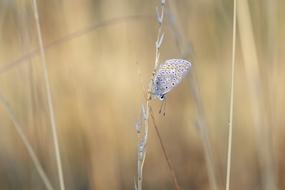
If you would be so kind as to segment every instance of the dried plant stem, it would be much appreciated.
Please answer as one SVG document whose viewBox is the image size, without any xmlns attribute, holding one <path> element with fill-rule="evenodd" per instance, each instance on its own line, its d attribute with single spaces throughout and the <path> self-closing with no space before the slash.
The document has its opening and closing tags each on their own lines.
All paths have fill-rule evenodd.
<svg viewBox="0 0 285 190">
<path fill-rule="evenodd" d="M 47 50 L 57 46 L 68 41 L 78 38 L 96 30 L 102 27 L 110 26 L 111 25 L 129 21 L 136 21 L 140 19 L 149 19 L 150 17 L 151 16 L 139 15 L 134 15 L 132 16 L 128 16 L 115 18 L 98 23 L 95 23 L 83 28 L 71 33 L 67 34 L 60 38 L 48 43 L 44 45 L 44 50 Z M 35 49 L 23 55 L 19 58 L 12 62 L 5 64 L 2 66 L 0 66 L 0 74 L 4 73 L 17 66 L 21 64 L 28 63 L 26 61 L 34 57 L 40 53 L 39 49 Z"/>
<path fill-rule="evenodd" d="M 234 0 L 233 13 L 233 28 L 232 47 L 232 54 L 231 73 L 231 83 L 230 102 L 230 106 L 229 111 L 230 109 L 229 124 L 228 144 L 227 163 L 226 182 L 226 190 L 229 190 L 231 173 L 231 163 L 232 147 L 232 143 L 233 123 L 233 118 L 234 98 L 234 85 L 235 71 L 235 67 L 236 47 L 236 1 L 238 0 Z"/>
<path fill-rule="evenodd" d="M 191 75 L 192 77 L 190 78 L 191 88 L 193 95 L 194 101 L 196 105 L 197 113 L 197 127 L 199 131 L 202 140 L 203 146 L 207 167 L 207 171 L 209 178 L 210 185 L 210 189 L 214 190 L 218 190 L 217 182 L 214 164 L 213 157 L 213 150 L 209 141 L 207 126 L 206 126 L 204 118 L 205 118 L 200 92 L 197 83 L 195 76 L 195 75 L 194 71 Z"/>
<path fill-rule="evenodd" d="M 38 40 L 39 44 L 41 61 L 43 68 L 43 70 L 45 85 L 47 96 L 48 106 L 52 132 L 54 144 L 56 160 L 57 165 L 57 169 L 59 177 L 60 188 L 61 190 L 65 190 L 63 174 L 61 158 L 60 154 L 58 138 L 56 122 L 55 121 L 55 116 L 52 99 L 51 91 L 49 81 L 47 66 L 45 54 L 40 25 L 38 11 L 37 5 L 37 1 L 36 0 L 32 0 L 33 4 L 34 12 L 34 16 L 36 21 L 36 25 Z"/>
<path fill-rule="evenodd" d="M 162 30 L 163 26 L 162 27 L 163 22 L 165 5 L 165 0 L 161 0 L 160 7 L 161 13 L 157 7 L 156 11 L 157 15 L 157 20 L 159 24 L 157 39 L 155 43 L 155 57 L 154 68 L 152 73 L 152 77 L 149 83 L 147 92 L 146 105 L 144 111 L 144 136 L 140 138 L 141 137 L 138 137 L 139 141 L 138 152 L 138 179 L 136 188 L 139 190 L 142 190 L 143 173 L 143 169 L 146 153 L 146 149 L 145 149 L 147 142 L 148 138 L 149 118 L 150 107 L 150 103 L 152 96 L 151 92 L 153 87 L 153 79 L 154 75 L 156 72 L 159 62 L 160 53 L 159 51 L 162 44 L 164 38 L 164 34 L 162 34 Z"/>
<path fill-rule="evenodd" d="M 146 155 L 146 151 L 145 148 L 147 143 L 148 137 L 148 111 L 145 118 L 144 116 L 144 127 L 145 125 L 144 132 L 144 137 L 143 135 L 142 139 L 138 137 L 139 140 L 138 145 L 139 143 L 138 154 L 138 179 L 136 188 L 139 190 L 142 190 L 143 174 L 143 168 Z M 148 102 L 147 103 L 148 105 Z"/>
<path fill-rule="evenodd" d="M 205 156 L 207 167 L 207 171 L 209 178 L 210 185 L 210 189 L 215 190 L 219 189 L 218 188 L 217 181 L 214 164 L 213 158 L 213 154 L 211 145 L 209 142 L 208 132 L 207 127 L 205 121 L 205 117 L 200 92 L 198 87 L 198 83 L 195 77 L 195 73 L 193 69 L 190 80 L 191 85 L 190 85 L 192 93 L 193 93 L 194 101 L 196 105 L 197 113 L 197 128 L 198 126 L 200 136 L 203 144 L 203 148 Z M 191 45 L 185 37 L 174 14 L 175 11 L 174 6 L 175 8 L 175 3 L 171 1 L 168 2 L 169 6 L 167 17 L 168 15 L 168 20 L 170 20 L 170 28 L 171 26 L 174 33 L 174 37 L 176 38 L 177 45 L 179 49 L 182 56 L 184 57 L 188 57 L 193 52 L 190 45 Z"/>
<path fill-rule="evenodd" d="M 16 131 L 23 143 L 28 152 L 29 156 L 30 156 L 33 163 L 35 167 L 47 190 L 53 190 L 53 188 L 48 178 L 41 165 L 39 160 L 36 155 L 28 139 L 24 133 L 22 129 L 23 128 L 18 122 L 14 113 L 7 102 L 0 93 L 0 102 L 10 118 L 12 122 L 14 127 L 15 127 Z"/>
<path fill-rule="evenodd" d="M 174 168 L 172 164 L 170 159 L 169 158 L 161 136 L 158 128 L 156 124 L 152 109 L 150 106 L 150 115 L 152 119 L 154 128 L 155 128 L 156 133 L 158 137 L 159 141 L 160 144 L 163 152 L 163 154 L 167 162 L 168 167 L 170 171 L 173 182 L 175 186 L 175 188 L 176 190 L 180 190 L 181 189 L 178 182 L 177 177 L 175 173 Z"/>
<path fill-rule="evenodd" d="M 252 112 L 253 120 L 256 132 L 256 141 L 258 156 L 261 172 L 262 182 L 262 186 L 267 190 L 277 190 L 276 174 L 273 155 L 271 152 L 272 150 L 272 142 L 270 141 L 268 120 L 264 103 L 264 96 L 262 92 L 262 86 L 256 46 L 254 36 L 252 23 L 250 13 L 249 5 L 247 0 L 239 0 L 237 3 L 237 19 L 239 27 L 238 27 L 240 36 L 241 44 L 241 48 L 244 60 L 246 75 L 249 87 L 249 94 Z"/>
</svg>

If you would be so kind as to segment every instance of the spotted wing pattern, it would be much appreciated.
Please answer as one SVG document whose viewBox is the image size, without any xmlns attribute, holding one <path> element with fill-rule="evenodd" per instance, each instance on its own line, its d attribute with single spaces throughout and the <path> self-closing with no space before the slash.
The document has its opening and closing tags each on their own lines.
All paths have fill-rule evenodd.
<svg viewBox="0 0 285 190">
<path fill-rule="evenodd" d="M 163 98 L 164 95 L 170 91 L 179 84 L 189 71 L 191 67 L 191 63 L 188 61 L 180 59 L 169 59 L 164 62 L 164 63 L 160 65 L 154 77 L 153 92 L 153 94 L 159 97 Z"/>
</svg>

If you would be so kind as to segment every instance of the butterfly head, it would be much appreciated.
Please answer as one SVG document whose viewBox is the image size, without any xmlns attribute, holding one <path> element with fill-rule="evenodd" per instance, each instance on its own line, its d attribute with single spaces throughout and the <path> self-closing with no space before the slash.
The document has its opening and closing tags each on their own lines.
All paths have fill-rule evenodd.
<svg viewBox="0 0 285 190">
<path fill-rule="evenodd" d="M 161 101 L 163 101 L 165 98 L 165 94 L 158 96 Z"/>
<path fill-rule="evenodd" d="M 151 93 L 152 96 L 156 99 L 156 98 L 160 100 L 161 101 L 165 100 L 166 96 L 166 92 L 165 94 L 160 93 L 160 91 L 158 90 L 153 90 Z"/>
</svg>

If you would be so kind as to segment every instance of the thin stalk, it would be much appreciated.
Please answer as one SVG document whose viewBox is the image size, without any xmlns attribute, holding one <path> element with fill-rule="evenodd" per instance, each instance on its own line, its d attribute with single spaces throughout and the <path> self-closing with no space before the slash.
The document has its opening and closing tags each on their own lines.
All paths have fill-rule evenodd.
<svg viewBox="0 0 285 190">
<path fill-rule="evenodd" d="M 203 104 L 201 98 L 200 92 L 198 87 L 198 83 L 196 80 L 195 73 L 194 71 L 191 75 L 192 77 L 190 78 L 191 88 L 193 95 L 194 101 L 196 105 L 195 107 L 197 111 L 197 127 L 199 131 L 203 145 L 203 148 L 205 156 L 207 168 L 208 178 L 209 176 L 210 189 L 214 190 L 218 190 L 218 185 L 217 180 L 214 163 L 213 156 L 213 150 L 211 145 L 209 141 L 208 130 L 205 121 L 205 117 Z"/>
<path fill-rule="evenodd" d="M 23 143 L 28 152 L 29 156 L 30 156 L 33 163 L 35 167 L 47 190 L 54 190 L 48 178 L 41 165 L 39 160 L 36 155 L 35 152 L 32 147 L 31 144 L 28 139 L 24 133 L 22 129 L 23 128 L 19 123 L 16 118 L 15 114 L 12 110 L 7 102 L 0 93 L 0 102 L 10 118 L 12 122 L 14 127 L 15 127 L 16 131 Z"/>
<path fill-rule="evenodd" d="M 262 85 L 260 70 L 256 45 L 254 35 L 254 33 L 249 4 L 248 0 L 239 0 L 237 3 L 237 17 L 239 33 L 240 37 L 241 44 L 241 48 L 244 61 L 246 75 L 248 83 L 250 103 L 251 103 L 252 115 L 256 133 L 256 143 L 259 162 L 261 173 L 260 171 L 263 189 L 270 190 L 278 190 L 276 174 L 274 158 L 271 152 L 273 148 L 272 145 L 272 139 L 269 135 L 270 127 L 268 123 L 268 115 L 264 113 L 266 113 L 266 108 L 264 104 L 265 100 L 263 92 Z"/>
<path fill-rule="evenodd" d="M 165 0 L 161 0 L 160 7 L 161 12 L 159 12 L 158 8 L 156 9 L 157 17 L 157 18 L 159 25 L 157 36 L 157 39 L 155 43 L 155 59 L 154 66 L 151 79 L 148 86 L 148 87 L 145 110 L 144 123 L 145 130 L 143 139 L 144 140 L 139 142 L 139 143 L 143 142 L 143 152 L 138 151 L 138 175 L 137 188 L 138 190 L 142 190 L 143 169 L 145 157 L 146 155 L 145 147 L 147 143 L 148 136 L 149 120 L 150 106 L 150 102 L 152 98 L 152 96 L 151 92 L 153 88 L 153 78 L 156 72 L 159 63 L 160 53 L 159 51 L 162 44 L 164 38 L 164 34 L 162 33 L 163 25 L 164 14 L 165 4 Z"/>
<path fill-rule="evenodd" d="M 137 187 L 135 187 L 139 190 L 142 190 L 143 174 L 143 168 L 146 155 L 146 151 L 145 149 L 147 144 L 148 136 L 148 124 L 146 124 L 147 121 L 148 123 L 148 116 L 147 116 L 143 119 L 145 120 L 145 125 L 144 134 L 142 138 L 138 137 L 138 145 L 139 143 L 138 149 L 139 147 L 138 154 L 138 169 L 137 167 L 138 172 Z"/>
<path fill-rule="evenodd" d="M 219 189 L 218 188 L 217 178 L 214 165 L 213 156 L 213 150 L 211 145 L 209 142 L 208 132 L 205 120 L 205 116 L 203 108 L 203 104 L 202 102 L 200 93 L 198 83 L 195 77 L 195 73 L 193 69 L 191 76 L 192 76 L 190 81 L 191 85 L 190 85 L 193 95 L 194 101 L 196 105 L 195 107 L 197 110 L 197 128 L 198 126 L 200 136 L 203 144 L 203 148 L 205 156 L 207 168 L 207 173 L 209 178 L 210 188 L 210 189 L 215 190 Z M 176 39 L 177 45 L 179 49 L 182 56 L 182 57 L 186 57 L 190 56 L 193 52 L 190 44 L 183 33 L 177 19 L 176 18 L 174 13 L 175 11 L 174 6 L 175 8 L 175 4 L 171 1 L 169 1 L 169 7 L 167 16 L 173 31 L 174 32 L 174 36 Z"/>
<path fill-rule="evenodd" d="M 236 3 L 237 5 L 236 0 L 234 0 L 233 15 L 233 29 L 232 48 L 232 54 L 231 73 L 231 83 L 230 102 L 230 106 L 229 111 L 230 109 L 229 124 L 228 145 L 227 162 L 226 184 L 226 190 L 229 190 L 231 173 L 231 164 L 232 146 L 232 142 L 233 124 L 233 117 L 234 99 L 234 84 L 235 70 L 235 66 L 236 48 Z"/>
<path fill-rule="evenodd" d="M 34 16 L 36 21 L 36 25 L 38 40 L 39 44 L 41 61 L 43 68 L 43 70 L 44 78 L 48 104 L 51 127 L 53 139 L 54 144 L 56 161 L 57 165 L 57 169 L 59 177 L 60 188 L 61 190 L 65 190 L 63 174 L 61 158 L 58 139 L 57 128 L 55 120 L 55 116 L 53 104 L 52 99 L 51 90 L 49 82 L 48 72 L 45 54 L 40 25 L 38 11 L 37 5 L 37 1 L 36 0 L 32 0 L 33 4 L 34 12 Z"/>
<path fill-rule="evenodd" d="M 165 147 L 161 136 L 158 128 L 156 124 L 152 109 L 151 108 L 150 106 L 150 115 L 152 119 L 154 128 L 155 128 L 156 133 L 158 137 L 159 141 L 160 144 L 165 158 L 167 162 L 168 167 L 170 171 L 173 182 L 175 186 L 175 188 L 176 190 L 180 190 L 181 189 L 178 182 L 177 177 L 175 173 L 174 168 L 172 164 L 170 159 L 169 158 Z"/>
<path fill-rule="evenodd" d="M 104 21 L 99 23 L 95 23 L 78 30 L 65 35 L 60 38 L 48 43 L 44 46 L 44 50 L 48 50 L 68 41 L 78 38 L 96 30 L 102 27 L 106 27 L 111 25 L 129 21 L 136 21 L 139 19 L 148 19 L 152 16 L 136 15 L 132 15 L 134 16 L 128 16 L 115 18 Z M 17 66 L 21 64 L 28 63 L 26 61 L 34 57 L 39 54 L 40 50 L 37 48 L 23 55 L 19 58 L 15 60 L 0 67 L 0 74 L 2 74 Z"/>
</svg>

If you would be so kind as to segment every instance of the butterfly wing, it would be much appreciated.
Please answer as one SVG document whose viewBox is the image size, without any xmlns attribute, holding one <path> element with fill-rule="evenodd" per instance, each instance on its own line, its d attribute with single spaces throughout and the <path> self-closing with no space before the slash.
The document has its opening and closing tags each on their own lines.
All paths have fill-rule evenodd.
<svg viewBox="0 0 285 190">
<path fill-rule="evenodd" d="M 164 62 L 166 63 L 161 64 L 155 75 L 154 80 L 154 88 L 153 90 L 154 94 L 160 97 L 164 95 L 170 91 L 179 84 L 186 75 L 190 69 L 191 65 L 191 63 L 185 60 L 179 59 L 170 59 L 168 60 Z"/>
</svg>

